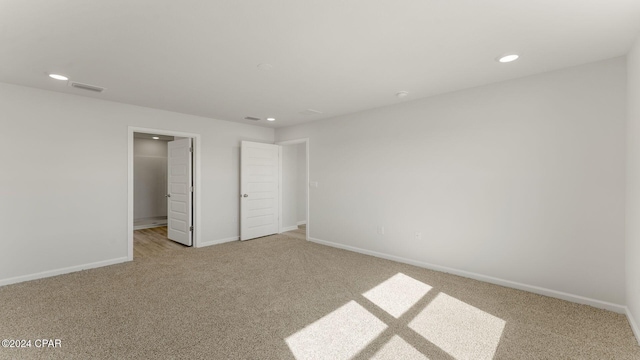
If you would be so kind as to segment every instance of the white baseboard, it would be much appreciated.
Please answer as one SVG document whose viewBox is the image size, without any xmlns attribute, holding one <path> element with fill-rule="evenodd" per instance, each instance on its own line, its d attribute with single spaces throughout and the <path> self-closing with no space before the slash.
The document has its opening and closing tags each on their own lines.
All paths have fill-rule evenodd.
<svg viewBox="0 0 640 360">
<path fill-rule="evenodd" d="M 306 225 L 307 223 L 306 219 L 305 221 L 300 221 L 296 224 L 299 226 L 302 225 Z"/>
<path fill-rule="evenodd" d="M 298 226 L 297 225 L 295 226 L 291 226 L 282 228 L 280 232 L 282 233 L 285 232 L 289 231 L 298 230 Z"/>
<path fill-rule="evenodd" d="M 147 229 L 151 228 L 162 227 L 167 226 L 167 223 L 163 223 L 165 224 L 150 224 L 134 226 L 134 231 L 137 230 Z"/>
<path fill-rule="evenodd" d="M 408 264 L 433 270 L 452 274 L 477 280 L 507 287 L 526 291 L 555 298 L 608 310 L 618 313 L 626 314 L 626 306 L 567 293 L 512 281 L 447 267 L 391 255 L 350 246 L 314 238 L 309 238 L 310 241 L 320 244 L 347 250 L 390 260 Z"/>
<path fill-rule="evenodd" d="M 638 324 L 633 316 L 633 315 L 628 307 L 624 307 L 626 308 L 626 315 L 632 330 L 634 334 L 639 345 L 640 345 L 640 329 L 638 326 Z"/>
<path fill-rule="evenodd" d="M 240 240 L 238 236 L 235 237 L 225 238 L 226 239 L 221 239 L 210 241 L 200 243 L 197 247 L 199 248 L 204 247 L 231 242 Z"/>
<path fill-rule="evenodd" d="M 26 275 L 5 279 L 0 279 L 0 286 L 23 282 L 33 280 L 55 276 L 85 270 L 101 267 L 117 264 L 129 261 L 130 260 L 126 257 L 107 260 L 86 264 L 74 266 Z"/>
</svg>

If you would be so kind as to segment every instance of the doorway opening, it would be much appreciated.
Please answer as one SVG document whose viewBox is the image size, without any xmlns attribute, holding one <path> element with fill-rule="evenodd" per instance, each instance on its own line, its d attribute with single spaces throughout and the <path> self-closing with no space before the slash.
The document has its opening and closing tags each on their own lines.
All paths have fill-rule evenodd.
<svg viewBox="0 0 640 360">
<path fill-rule="evenodd" d="M 280 167 L 281 190 L 279 196 L 280 200 L 279 232 L 304 240 L 307 240 L 309 236 L 309 172 L 308 139 L 300 139 L 277 143 L 281 148 Z"/>
<path fill-rule="evenodd" d="M 134 135 L 134 230 L 150 229 L 160 227 L 167 226 L 167 203 L 166 199 L 167 189 L 167 183 L 168 141 L 174 141 L 175 137 L 155 134 L 136 133 Z"/>
<path fill-rule="evenodd" d="M 196 189 L 200 183 L 199 135 L 155 129 L 129 127 L 129 143 L 128 158 L 129 162 L 128 181 L 128 227 L 129 231 L 127 252 L 129 259 L 154 256 L 166 251 L 193 246 L 198 247 L 200 237 L 198 229 L 200 208 L 199 193 Z"/>
</svg>

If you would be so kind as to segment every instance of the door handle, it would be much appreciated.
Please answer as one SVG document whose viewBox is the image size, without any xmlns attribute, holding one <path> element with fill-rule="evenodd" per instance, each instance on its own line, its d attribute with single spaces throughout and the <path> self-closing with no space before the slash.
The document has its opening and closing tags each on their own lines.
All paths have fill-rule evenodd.
<svg viewBox="0 0 640 360">
<path fill-rule="evenodd" d="M 244 194 L 243 197 L 246 197 L 244 198 L 248 197 L 248 194 Z"/>
<path fill-rule="evenodd" d="M 170 194 L 166 194 L 165 197 L 169 198 L 172 196 Z"/>
</svg>

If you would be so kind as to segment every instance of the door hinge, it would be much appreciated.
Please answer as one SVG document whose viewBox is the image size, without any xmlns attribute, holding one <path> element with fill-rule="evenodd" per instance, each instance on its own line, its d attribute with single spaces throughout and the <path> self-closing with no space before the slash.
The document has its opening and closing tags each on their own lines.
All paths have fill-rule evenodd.
<svg viewBox="0 0 640 360">
<path fill-rule="evenodd" d="M 193 147 L 190 147 L 189 150 L 189 152 L 193 152 Z"/>
<path fill-rule="evenodd" d="M 194 229 L 194 227 L 192 226 L 190 226 L 190 231 L 193 231 Z"/>
<path fill-rule="evenodd" d="M 191 192 L 194 192 L 194 186 L 191 186 Z"/>
</svg>

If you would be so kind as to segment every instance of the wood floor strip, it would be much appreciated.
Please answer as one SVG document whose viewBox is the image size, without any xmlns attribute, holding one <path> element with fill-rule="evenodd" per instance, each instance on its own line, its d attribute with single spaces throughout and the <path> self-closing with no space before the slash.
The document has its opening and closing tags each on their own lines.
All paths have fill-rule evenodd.
<svg viewBox="0 0 640 360">
<path fill-rule="evenodd" d="M 139 230 L 134 231 L 134 259 L 138 258 L 151 257 L 161 254 L 167 251 L 187 248 L 187 246 L 182 245 L 167 238 L 167 226 L 163 227 L 159 227 Z"/>
</svg>

